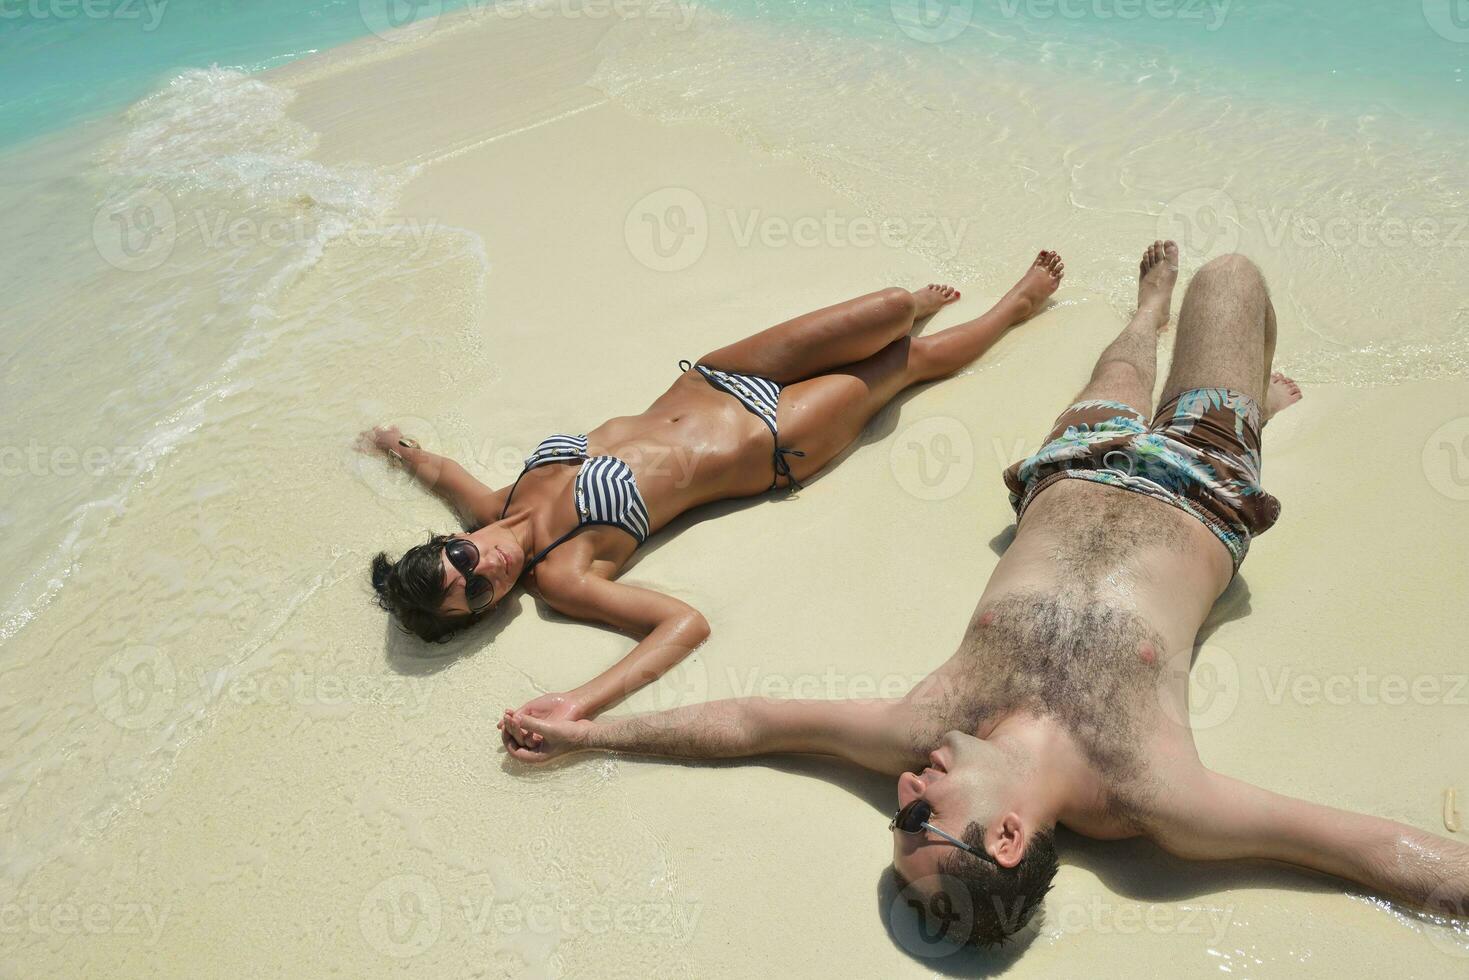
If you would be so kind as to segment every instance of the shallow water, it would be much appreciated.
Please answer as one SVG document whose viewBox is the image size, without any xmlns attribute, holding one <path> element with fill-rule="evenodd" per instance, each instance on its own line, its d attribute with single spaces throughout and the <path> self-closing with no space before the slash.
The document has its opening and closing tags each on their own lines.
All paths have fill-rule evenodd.
<svg viewBox="0 0 1469 980">
<path fill-rule="evenodd" d="M 1258 260 L 1276 291 L 1284 320 L 1279 362 L 1302 380 L 1375 384 L 1464 374 L 1469 367 L 1469 308 L 1456 281 L 1469 247 L 1469 189 L 1455 164 L 1469 152 L 1461 106 L 1469 45 L 1451 42 L 1392 5 L 1354 6 L 1350 17 L 1327 16 L 1325 5 L 1237 4 L 1217 31 L 1177 18 L 1118 20 L 1023 15 L 1049 5 L 1010 5 L 806 5 L 773 20 L 719 14 L 697 17 L 687 29 L 641 22 L 619 25 L 594 84 L 657 119 L 713 121 L 763 150 L 797 159 L 955 279 L 1001 286 L 989 273 L 1045 246 L 1088 259 L 1068 267 L 1073 283 L 1110 291 L 1119 311 L 1134 302 L 1124 283 L 1140 239 L 1175 237 L 1183 247 L 1186 273 L 1217 253 L 1242 250 Z M 1273 58 L 1295 43 L 1304 57 Z M 1334 89 L 1310 81 L 1346 76 Z M 766 215 L 788 223 L 814 215 Z"/>
</svg>

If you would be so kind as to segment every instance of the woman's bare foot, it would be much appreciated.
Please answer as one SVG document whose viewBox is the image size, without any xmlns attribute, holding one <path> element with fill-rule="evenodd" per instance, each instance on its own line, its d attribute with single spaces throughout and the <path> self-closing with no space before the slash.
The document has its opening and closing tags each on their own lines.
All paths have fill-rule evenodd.
<svg viewBox="0 0 1469 980">
<path fill-rule="evenodd" d="M 1045 300 L 1056 291 L 1064 275 L 1064 264 L 1059 254 L 1051 251 L 1041 251 L 1033 264 L 1005 296 L 997 306 L 1012 306 L 1016 309 L 1014 323 L 1019 323 L 1034 314 Z"/>
<path fill-rule="evenodd" d="M 1303 394 L 1298 384 L 1292 379 L 1280 372 L 1274 372 L 1271 376 L 1265 409 L 1265 419 L 1268 420 L 1280 411 L 1301 400 Z"/>
<path fill-rule="evenodd" d="M 961 294 L 957 289 L 948 285 L 931 283 L 926 286 L 911 293 L 917 303 L 915 318 L 923 318 L 931 315 L 942 307 L 959 299 Z"/>
<path fill-rule="evenodd" d="M 1177 280 L 1179 251 L 1175 242 L 1170 240 L 1154 242 L 1143 254 L 1139 268 L 1138 311 L 1155 313 L 1158 317 L 1157 328 L 1161 331 L 1166 325 L 1171 314 L 1171 297 Z"/>
</svg>

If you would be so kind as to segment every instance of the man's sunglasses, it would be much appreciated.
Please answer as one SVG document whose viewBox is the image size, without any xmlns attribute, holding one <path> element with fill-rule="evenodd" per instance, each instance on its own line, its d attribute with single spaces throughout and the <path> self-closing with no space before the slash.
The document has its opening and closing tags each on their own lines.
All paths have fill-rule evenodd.
<svg viewBox="0 0 1469 980">
<path fill-rule="evenodd" d="M 959 848 L 989 863 L 996 863 L 990 855 L 982 850 L 974 847 L 938 828 L 929 822 L 934 807 L 925 799 L 917 799 L 902 807 L 895 815 L 889 829 L 896 829 L 908 834 L 919 834 L 926 830 Z"/>
<path fill-rule="evenodd" d="M 494 599 L 494 587 L 490 580 L 473 572 L 481 560 L 480 552 L 473 542 L 464 538 L 453 538 L 445 543 L 445 553 L 451 565 L 465 577 L 465 599 L 472 612 L 480 612 L 489 607 Z"/>
</svg>

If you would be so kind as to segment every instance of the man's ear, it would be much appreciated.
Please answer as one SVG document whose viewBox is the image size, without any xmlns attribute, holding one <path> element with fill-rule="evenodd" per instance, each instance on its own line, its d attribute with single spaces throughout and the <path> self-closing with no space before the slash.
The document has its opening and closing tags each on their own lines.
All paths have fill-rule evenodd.
<svg viewBox="0 0 1469 980">
<path fill-rule="evenodd" d="M 988 846 L 989 853 L 1002 868 L 1013 868 L 1023 859 L 1028 841 L 1028 833 L 1017 813 L 1011 811 L 1002 816 L 990 829 L 991 839 Z"/>
</svg>

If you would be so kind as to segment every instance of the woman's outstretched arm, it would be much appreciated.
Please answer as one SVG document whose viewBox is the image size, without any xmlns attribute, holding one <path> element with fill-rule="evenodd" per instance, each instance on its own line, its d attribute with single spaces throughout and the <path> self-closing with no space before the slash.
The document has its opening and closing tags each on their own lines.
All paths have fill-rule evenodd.
<svg viewBox="0 0 1469 980">
<path fill-rule="evenodd" d="M 414 477 L 416 481 L 442 499 L 452 508 L 465 526 L 475 528 L 489 524 L 498 519 L 508 494 L 508 489 L 493 490 L 472 476 L 459 464 L 450 458 L 433 453 L 418 446 L 415 440 L 403 436 L 396 426 L 384 426 L 365 431 L 359 436 L 358 449 L 367 452 L 381 452 L 397 462 Z"/>
<path fill-rule="evenodd" d="M 666 673 L 706 640 L 711 629 L 699 611 L 672 596 L 609 580 L 594 573 L 543 570 L 538 571 L 538 588 L 543 598 L 558 611 L 575 618 L 603 623 L 641 638 L 635 647 L 615 665 L 571 691 L 544 695 L 522 706 L 521 711 L 536 717 L 578 719 L 592 716 Z M 511 745 L 516 732 L 506 732 L 506 746 Z"/>
</svg>

